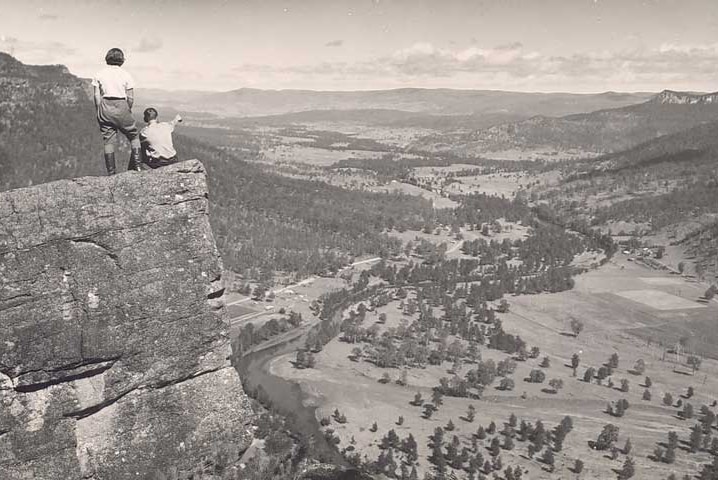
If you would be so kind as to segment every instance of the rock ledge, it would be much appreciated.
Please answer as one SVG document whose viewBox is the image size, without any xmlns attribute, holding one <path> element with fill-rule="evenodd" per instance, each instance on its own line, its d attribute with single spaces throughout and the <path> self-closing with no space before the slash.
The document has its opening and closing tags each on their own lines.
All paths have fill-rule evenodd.
<svg viewBox="0 0 718 480">
<path fill-rule="evenodd" d="M 110 177 L 84 177 L 0 193 L 0 479 L 99 479 L 152 478 L 170 468 L 191 468 L 218 443 L 241 452 L 251 440 L 248 426 L 252 413 L 237 374 L 228 361 L 230 350 L 222 299 L 221 263 L 209 223 L 206 177 L 202 164 L 195 159 L 152 172 L 130 172 Z"/>
</svg>

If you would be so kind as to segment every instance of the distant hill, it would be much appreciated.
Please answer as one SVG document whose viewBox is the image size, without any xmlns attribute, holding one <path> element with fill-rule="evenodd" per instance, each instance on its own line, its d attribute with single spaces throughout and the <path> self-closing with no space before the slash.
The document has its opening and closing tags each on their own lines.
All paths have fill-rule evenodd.
<svg viewBox="0 0 718 480">
<path fill-rule="evenodd" d="M 409 88 L 386 90 L 360 91 L 265 90 L 243 88 L 226 92 L 173 92 L 138 89 L 138 96 L 144 102 L 154 102 L 161 106 L 194 112 L 208 112 L 227 117 L 251 117 L 325 110 L 388 110 L 436 115 L 505 115 L 509 118 L 514 117 L 527 118 L 535 115 L 558 116 L 624 106 L 642 102 L 651 97 L 651 93 L 624 93 L 608 92 L 599 94 L 535 93 L 482 90 L 429 89 Z"/>
<path fill-rule="evenodd" d="M 468 133 L 460 132 L 454 134 L 428 136 L 418 141 L 411 147 L 416 150 L 437 151 L 450 149 L 455 153 L 467 155 L 489 155 L 493 152 L 509 149 L 537 149 L 541 148 L 558 150 L 575 149 L 596 153 L 622 151 L 657 137 L 681 131 L 700 124 L 718 120 L 718 94 L 702 95 L 664 91 L 643 103 L 556 118 L 537 116 L 526 120 L 489 127 Z"/>
</svg>

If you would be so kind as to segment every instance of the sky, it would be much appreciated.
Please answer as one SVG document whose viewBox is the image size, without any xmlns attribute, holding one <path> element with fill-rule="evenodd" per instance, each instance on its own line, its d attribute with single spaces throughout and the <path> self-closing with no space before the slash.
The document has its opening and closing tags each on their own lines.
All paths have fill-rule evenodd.
<svg viewBox="0 0 718 480">
<path fill-rule="evenodd" d="M 77 76 L 89 78 L 104 65 L 104 53 L 111 47 L 123 48 L 127 58 L 125 66 L 140 87 L 174 90 L 230 90 L 245 87 L 268 89 L 363 90 L 409 87 L 579 92 L 687 90 L 718 91 L 718 0 L 207 0 L 0 0 L 0 49 L 29 64 L 64 64 Z"/>
</svg>

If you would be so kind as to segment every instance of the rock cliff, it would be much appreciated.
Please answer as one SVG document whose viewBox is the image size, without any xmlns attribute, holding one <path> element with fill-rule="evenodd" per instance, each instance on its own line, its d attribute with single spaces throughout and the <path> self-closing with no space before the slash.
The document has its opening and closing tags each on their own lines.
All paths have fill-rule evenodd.
<svg viewBox="0 0 718 480">
<path fill-rule="evenodd" d="M 238 453 L 249 445 L 251 410 L 236 372 L 229 364 L 228 326 L 223 316 L 221 262 L 209 224 L 207 190 L 203 167 L 196 159 L 152 172 L 65 180 L 0 194 L 0 479 L 96 479 L 153 478 L 171 468 L 190 469 L 220 443 Z"/>
<path fill-rule="evenodd" d="M 651 103 L 664 104 L 691 105 L 709 105 L 718 103 L 718 93 L 699 94 L 687 92 L 680 92 L 669 90 L 664 90 L 651 99 Z"/>
</svg>

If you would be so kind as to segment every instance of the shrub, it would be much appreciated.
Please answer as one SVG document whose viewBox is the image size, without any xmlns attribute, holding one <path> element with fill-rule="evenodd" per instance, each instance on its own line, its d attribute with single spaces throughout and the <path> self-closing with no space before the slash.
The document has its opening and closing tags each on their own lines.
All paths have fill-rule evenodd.
<svg viewBox="0 0 718 480">
<path fill-rule="evenodd" d="M 545 373 L 542 370 L 534 369 L 530 372 L 528 379 L 528 382 L 533 383 L 543 383 L 546 377 Z"/>
</svg>

